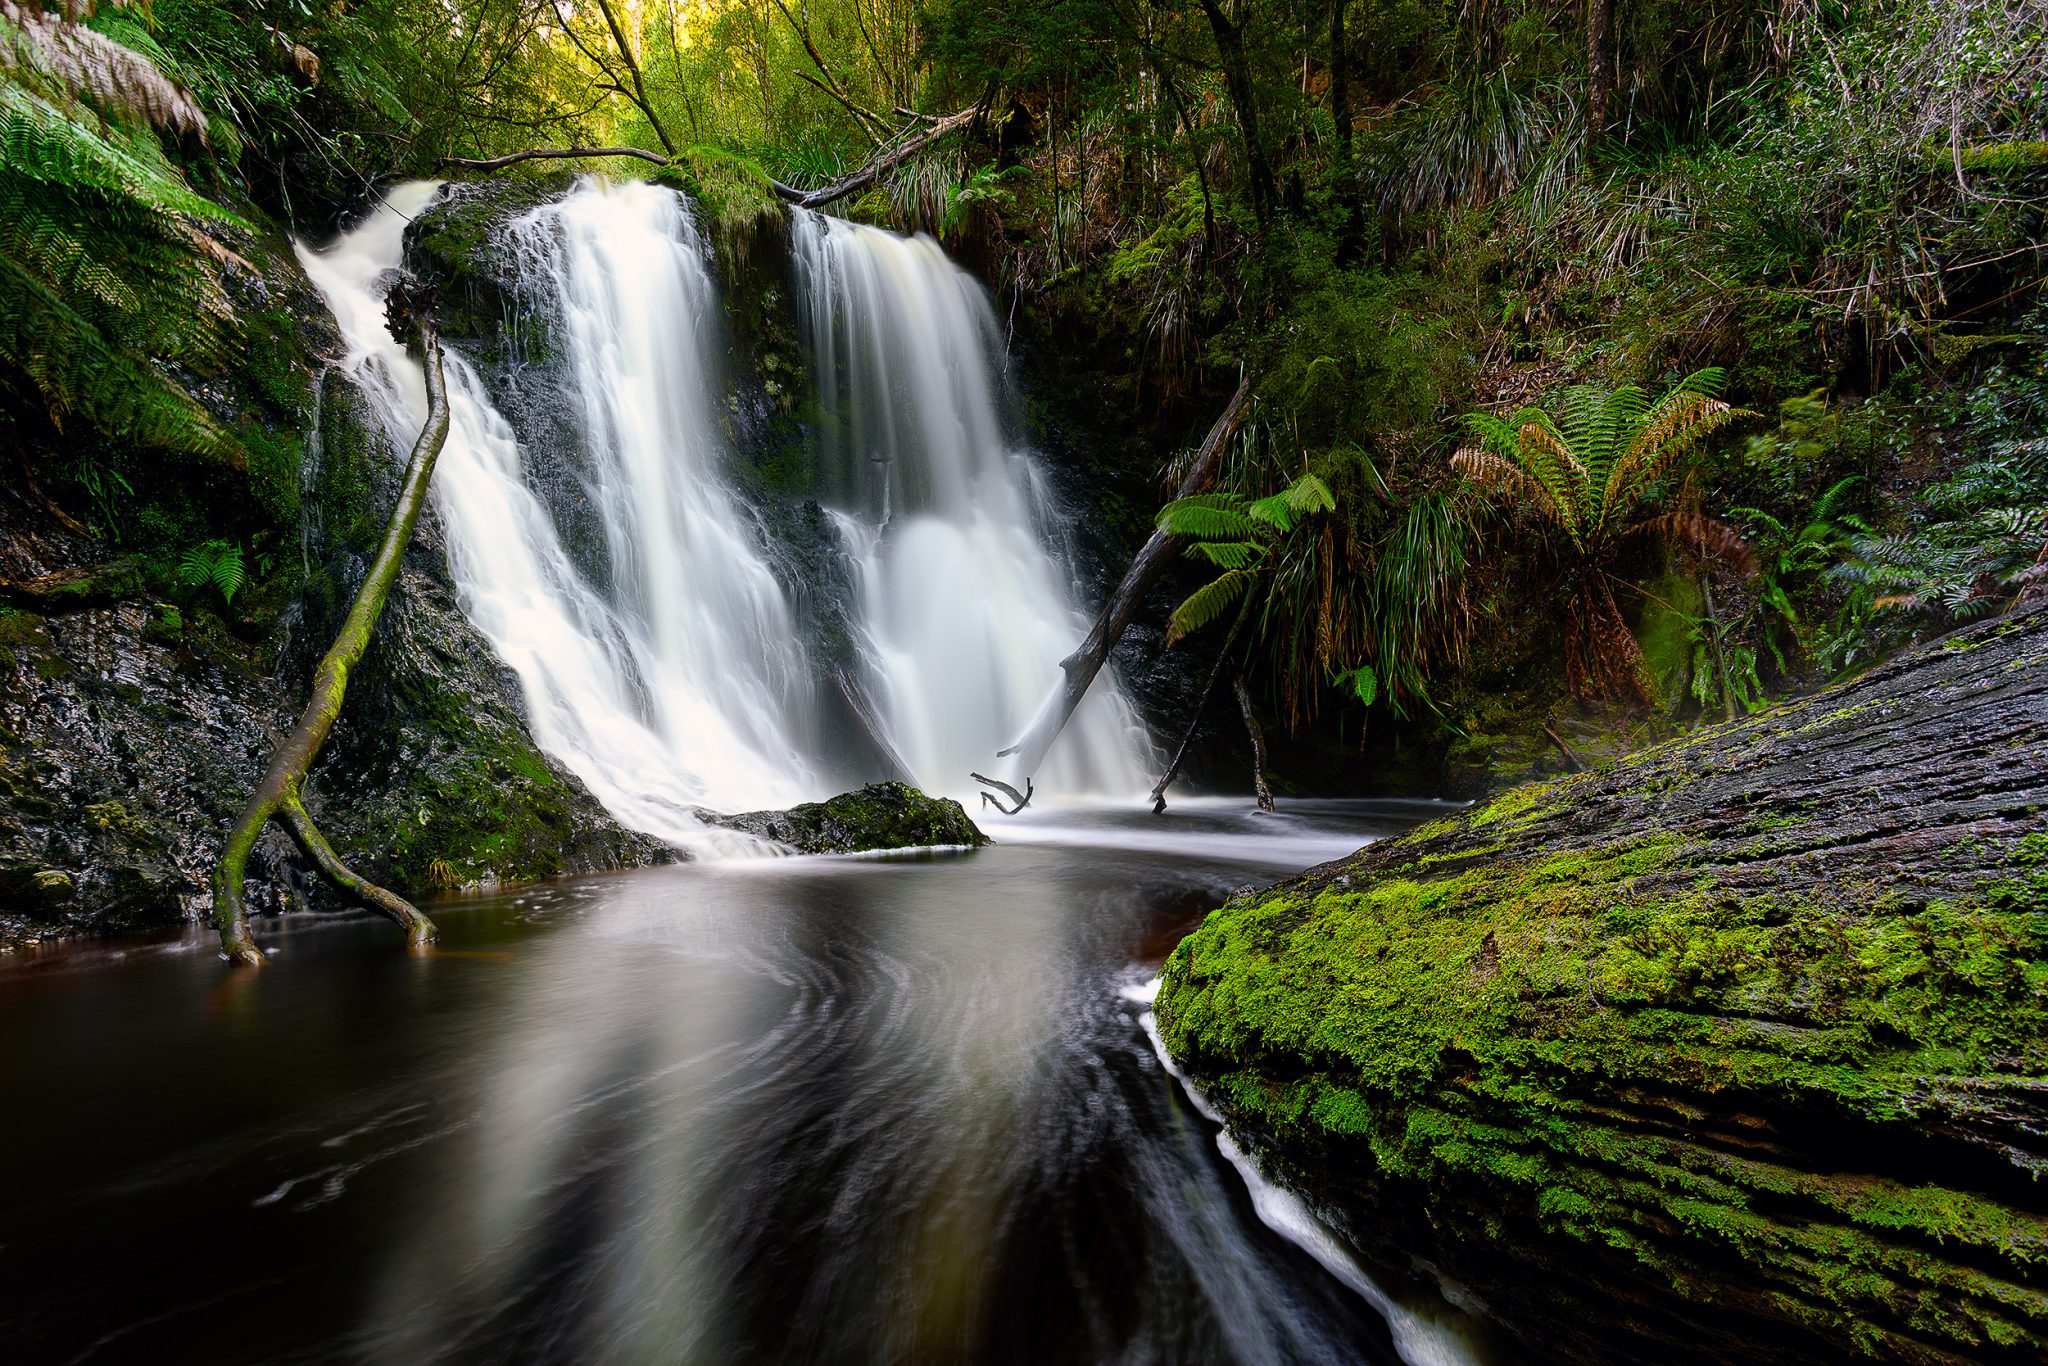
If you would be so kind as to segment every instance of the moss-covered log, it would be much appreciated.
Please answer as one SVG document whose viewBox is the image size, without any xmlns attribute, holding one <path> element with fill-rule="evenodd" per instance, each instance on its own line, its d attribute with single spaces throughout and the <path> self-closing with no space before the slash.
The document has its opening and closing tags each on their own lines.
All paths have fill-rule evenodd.
<svg viewBox="0 0 2048 1366">
<path fill-rule="evenodd" d="M 214 875 L 214 922 L 230 962 L 259 966 L 264 960 L 251 935 L 243 894 L 248 858 L 267 823 L 278 819 L 317 867 L 351 897 L 402 926 L 414 948 L 431 941 L 435 930 L 426 916 L 396 894 L 367 882 L 344 865 L 303 807 L 301 787 L 341 711 L 351 670 L 361 659 L 398 574 L 425 501 L 434 467 L 449 432 L 450 414 L 440 351 L 431 322 L 419 321 L 428 399 L 427 417 L 409 459 L 407 473 L 380 546 L 337 636 L 315 671 L 310 697 L 294 728 L 278 748 L 243 813 L 229 833 Z"/>
<path fill-rule="evenodd" d="M 1481 1297 L 1539 1360 L 2022 1362 L 2048 1358 L 2048 934 L 2048 611 L 2039 608 L 1917 649 L 1841 688 L 1662 745 L 1598 771 L 1527 787 L 1222 907 L 1174 951 L 1158 1007 L 1167 1044 L 1277 1175 L 1304 1190 L 1366 1254 L 1391 1267 L 1431 1266 Z"/>
</svg>

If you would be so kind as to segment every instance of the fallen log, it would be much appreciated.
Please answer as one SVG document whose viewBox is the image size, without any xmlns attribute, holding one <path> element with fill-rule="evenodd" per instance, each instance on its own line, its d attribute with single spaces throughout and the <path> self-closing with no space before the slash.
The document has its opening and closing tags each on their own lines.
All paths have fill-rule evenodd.
<svg viewBox="0 0 2048 1366">
<path fill-rule="evenodd" d="M 1293 1186 L 1368 1260 L 1400 1278 L 1415 1268 L 1482 1292 L 1486 1308 L 1518 1339 L 1499 1359 L 1576 1366 L 1618 1361 L 1815 1366 L 1853 1359 L 1961 1366 L 2048 1361 L 2048 992 L 2042 989 L 2048 862 L 2048 606 L 1983 622 L 1874 666 L 1852 682 L 1624 756 L 1598 770 L 1522 787 L 1271 887 L 1234 896 L 1171 953 L 1156 1012 L 1168 1050 L 1270 1176 Z"/>
<path fill-rule="evenodd" d="M 406 476 L 377 554 L 334 641 L 316 669 L 309 700 L 292 731 L 279 746 L 240 817 L 230 831 L 214 873 L 214 922 L 229 962 L 256 967 L 265 961 L 252 937 L 243 896 L 247 861 L 266 824 L 277 820 L 319 870 L 350 897 L 401 925 L 412 948 L 430 943 L 436 932 L 430 920 L 403 898 L 362 878 L 343 863 L 302 805 L 304 780 L 340 713 L 350 672 L 362 657 L 398 573 L 424 503 L 434 467 L 449 432 L 450 416 L 440 350 L 431 322 L 418 319 L 428 396 L 427 418 L 411 454 Z M 395 319 L 410 318 L 410 304 L 396 295 L 390 308 Z"/>
<path fill-rule="evenodd" d="M 1184 539 L 1156 527 L 1119 581 L 1091 631 L 1077 649 L 1059 664 L 1064 678 L 1055 684 L 1029 728 L 1017 742 L 999 752 L 998 757 L 1019 756 L 1015 771 L 1027 775 L 1035 773 L 1135 615 L 1143 597 L 1183 546 Z M 1252 383 L 1246 375 L 1210 431 L 1174 494 L 1183 499 L 1203 491 L 1212 479 L 1222 454 L 1242 425 L 1250 404 Z"/>
</svg>

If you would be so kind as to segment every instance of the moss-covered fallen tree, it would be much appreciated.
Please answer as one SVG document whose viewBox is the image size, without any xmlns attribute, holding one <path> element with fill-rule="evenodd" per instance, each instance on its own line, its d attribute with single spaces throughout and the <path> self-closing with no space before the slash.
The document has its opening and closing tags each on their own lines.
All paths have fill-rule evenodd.
<svg viewBox="0 0 2048 1366">
<path fill-rule="evenodd" d="M 1169 958 L 1158 1008 L 1167 1044 L 1278 1176 L 1303 1190 L 1367 1256 L 1392 1269 L 1428 1268 L 1475 1293 L 1538 1360 L 1998 1362 L 2048 1357 L 2048 928 L 2048 610 L 2037 609 L 1915 650 L 1843 687 L 1634 755 L 1608 769 L 1525 788 L 1221 907 Z"/>
</svg>

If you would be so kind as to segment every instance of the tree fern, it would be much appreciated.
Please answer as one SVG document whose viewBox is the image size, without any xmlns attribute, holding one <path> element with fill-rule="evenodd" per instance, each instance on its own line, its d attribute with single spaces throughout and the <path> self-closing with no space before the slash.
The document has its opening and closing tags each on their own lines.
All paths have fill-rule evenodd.
<svg viewBox="0 0 2048 1366">
<path fill-rule="evenodd" d="M 1527 407 L 1506 418 L 1486 413 L 1469 414 L 1464 423 L 1475 443 L 1455 453 L 1451 463 L 1479 491 L 1529 510 L 1543 528 L 1564 541 L 1574 586 L 1566 635 L 1582 652 L 1567 664 L 1576 686 L 1612 692 L 1615 687 L 1639 700 L 1648 697 L 1641 651 L 1620 617 L 1603 576 L 1620 538 L 1633 531 L 1667 532 L 1682 525 L 1702 549 L 1747 559 L 1739 535 L 1730 527 L 1695 514 L 1644 521 L 1642 514 L 1656 484 L 1710 435 L 1746 414 L 1716 398 L 1723 372 L 1707 368 L 1686 377 L 1653 402 L 1641 387 L 1569 386 L 1547 407 Z"/>
<path fill-rule="evenodd" d="M 224 361 L 234 320 L 214 264 L 224 251 L 200 229 L 200 220 L 247 226 L 192 190 L 166 155 L 161 135 L 201 143 L 208 136 L 205 112 L 143 54 L 51 14 L 0 0 L 0 382 L 29 391 L 52 423 L 64 430 L 76 419 L 126 442 L 239 461 L 239 451 L 217 422 L 158 367 L 169 362 L 204 372 Z"/>
</svg>

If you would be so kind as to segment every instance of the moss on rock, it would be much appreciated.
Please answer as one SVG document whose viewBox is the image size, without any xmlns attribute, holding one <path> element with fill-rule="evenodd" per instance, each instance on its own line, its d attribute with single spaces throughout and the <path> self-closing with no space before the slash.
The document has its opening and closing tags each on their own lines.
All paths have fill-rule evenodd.
<svg viewBox="0 0 2048 1366">
<path fill-rule="evenodd" d="M 929 847 L 980 847 L 990 843 L 956 800 L 930 796 L 901 781 L 870 784 L 819 803 L 802 804 L 784 811 L 762 811 L 729 816 L 703 813 L 707 821 L 781 843 L 803 853 L 843 853 Z"/>
<path fill-rule="evenodd" d="M 1303 1187 L 1367 1254 L 1399 1266 L 1416 1257 L 1478 1291 L 1540 1360 L 1825 1361 L 1851 1354 L 1910 1362 L 2035 1361 L 2048 1346 L 2048 933 L 2048 773 L 2025 756 L 2048 746 L 2048 611 L 1968 632 L 1969 652 L 1928 647 L 1833 692 L 1661 746 L 1598 772 L 1531 786 L 1221 908 L 1174 951 L 1158 1007 L 1166 1043 L 1278 1175 Z"/>
</svg>

